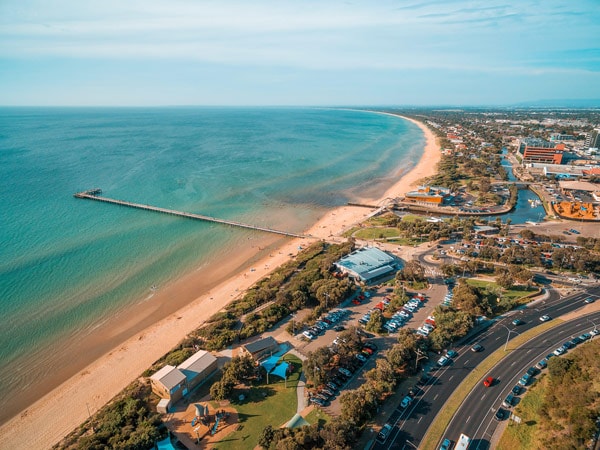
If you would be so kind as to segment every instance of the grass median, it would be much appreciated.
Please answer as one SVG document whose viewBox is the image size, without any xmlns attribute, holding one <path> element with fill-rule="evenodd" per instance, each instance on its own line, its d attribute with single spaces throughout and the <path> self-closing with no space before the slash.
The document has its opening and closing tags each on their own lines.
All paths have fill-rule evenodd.
<svg viewBox="0 0 600 450">
<path fill-rule="evenodd" d="M 445 431 L 457 410 L 461 405 L 463 401 L 477 383 L 499 362 L 511 353 L 534 337 L 563 323 L 561 319 L 555 319 L 525 332 L 510 340 L 505 352 L 503 347 L 498 349 L 484 360 L 481 364 L 477 365 L 457 388 L 453 392 L 440 411 L 436 416 L 428 431 L 419 447 L 426 450 L 434 450 L 442 438 Z M 457 436 L 451 438 L 456 441 Z"/>
</svg>

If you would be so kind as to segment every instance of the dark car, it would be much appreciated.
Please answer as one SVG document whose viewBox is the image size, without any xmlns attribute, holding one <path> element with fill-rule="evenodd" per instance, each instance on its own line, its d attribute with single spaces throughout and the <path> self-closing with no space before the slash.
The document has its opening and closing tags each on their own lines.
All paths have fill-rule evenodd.
<svg viewBox="0 0 600 450">
<path fill-rule="evenodd" d="M 458 355 L 458 353 L 454 350 L 448 350 L 446 353 L 448 357 L 452 358 L 456 358 Z"/>
<path fill-rule="evenodd" d="M 484 347 L 480 344 L 475 344 L 475 345 L 471 347 L 471 351 L 475 352 L 479 352 L 483 351 Z"/>
<path fill-rule="evenodd" d="M 330 381 L 326 383 L 326 386 L 334 391 L 337 391 L 339 387 L 338 385 L 331 381 Z"/>
<path fill-rule="evenodd" d="M 316 404 L 323 407 L 326 406 L 326 401 L 323 400 L 319 398 L 315 397 L 311 397 L 310 401 L 311 403 Z"/>
<path fill-rule="evenodd" d="M 536 375 L 538 373 L 538 369 L 534 367 L 530 367 L 527 371 L 527 375 L 528 374 L 532 377 Z"/>
<path fill-rule="evenodd" d="M 417 381 L 417 385 L 425 385 L 431 379 L 431 375 L 429 374 L 425 374 L 420 377 L 421 378 Z"/>
<path fill-rule="evenodd" d="M 374 352 L 377 351 L 378 347 L 373 343 L 369 342 L 367 342 L 362 345 L 367 348 L 368 348 Z"/>
<path fill-rule="evenodd" d="M 515 385 L 512 389 L 512 393 L 515 395 L 519 395 L 523 390 L 523 388 L 519 385 Z"/>
<path fill-rule="evenodd" d="M 342 325 L 337 325 L 332 329 L 335 331 L 340 332 L 345 330 L 345 327 Z"/>
<path fill-rule="evenodd" d="M 503 406 L 508 408 L 512 407 L 516 403 L 516 399 L 512 393 L 509 393 L 505 399 L 502 404 Z"/>
<path fill-rule="evenodd" d="M 512 321 L 512 324 L 515 326 L 521 325 L 525 323 L 525 322 L 519 319 L 516 319 Z"/>
<path fill-rule="evenodd" d="M 566 341 L 563 345 L 566 349 L 570 349 L 574 347 L 574 344 L 570 341 Z"/>
<path fill-rule="evenodd" d="M 500 408 L 499 408 L 495 414 L 494 417 L 496 420 L 501 421 L 507 418 L 509 413 L 508 412 L 507 410 Z"/>
</svg>

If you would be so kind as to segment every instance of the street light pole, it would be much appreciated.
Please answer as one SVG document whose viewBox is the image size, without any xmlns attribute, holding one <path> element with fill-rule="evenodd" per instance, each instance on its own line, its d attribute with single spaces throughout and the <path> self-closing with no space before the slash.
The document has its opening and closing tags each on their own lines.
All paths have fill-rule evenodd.
<svg viewBox="0 0 600 450">
<path fill-rule="evenodd" d="M 503 326 L 508 331 L 507 335 L 507 339 L 504 347 L 504 351 L 506 351 L 511 332 L 517 334 L 515 335 L 519 335 L 519 333 L 515 331 L 510 329 L 506 326 L 502 324 L 499 325 Z"/>
</svg>

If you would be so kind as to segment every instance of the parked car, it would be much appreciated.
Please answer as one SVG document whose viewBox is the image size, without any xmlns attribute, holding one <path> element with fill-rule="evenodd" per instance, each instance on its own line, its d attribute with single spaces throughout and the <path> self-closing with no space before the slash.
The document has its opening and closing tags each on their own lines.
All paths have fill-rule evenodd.
<svg viewBox="0 0 600 450">
<path fill-rule="evenodd" d="M 524 374 L 518 382 L 521 386 L 527 386 L 531 379 L 531 377 L 528 373 Z"/>
<path fill-rule="evenodd" d="M 504 407 L 508 408 L 512 407 L 516 403 L 516 399 L 511 392 L 510 392 L 504 400 L 502 404 Z"/>
<path fill-rule="evenodd" d="M 495 414 L 494 417 L 496 420 L 501 421 L 505 419 L 508 415 L 508 411 L 505 410 L 501 408 L 499 408 Z"/>
<path fill-rule="evenodd" d="M 559 356 L 565 353 L 566 351 L 566 349 L 562 346 L 556 349 L 555 349 L 553 353 L 557 356 Z"/>
<path fill-rule="evenodd" d="M 534 368 L 536 367 L 531 367 L 527 370 L 527 374 L 528 374 L 532 377 L 536 375 L 538 373 L 538 369 Z"/>
<path fill-rule="evenodd" d="M 547 360 L 545 359 L 543 359 L 537 363 L 535 367 L 540 370 L 542 370 L 547 367 Z"/>
<path fill-rule="evenodd" d="M 450 363 L 452 361 L 447 356 L 443 356 L 437 361 L 437 365 L 441 367 L 442 367 Z"/>
<path fill-rule="evenodd" d="M 407 408 L 411 403 L 412 403 L 413 399 L 412 397 L 407 395 L 402 400 L 400 404 L 400 407 L 403 409 Z"/>
<path fill-rule="evenodd" d="M 385 424 L 380 431 L 377 436 L 376 440 L 380 443 L 385 443 L 392 429 L 392 425 L 390 424 Z"/>
<path fill-rule="evenodd" d="M 523 390 L 523 389 L 520 385 L 516 384 L 512 389 L 512 393 L 515 395 L 519 395 Z"/>
</svg>

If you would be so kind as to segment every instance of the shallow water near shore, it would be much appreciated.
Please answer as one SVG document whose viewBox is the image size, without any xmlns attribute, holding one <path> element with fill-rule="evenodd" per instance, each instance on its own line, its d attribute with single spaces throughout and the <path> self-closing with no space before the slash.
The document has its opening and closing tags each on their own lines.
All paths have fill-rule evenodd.
<svg viewBox="0 0 600 450">
<path fill-rule="evenodd" d="M 103 335 L 116 316 L 125 316 L 132 308 L 152 304 L 153 296 L 185 274 L 203 267 L 217 267 L 224 259 L 233 258 L 238 248 L 259 248 L 264 238 L 259 233 L 72 198 L 73 193 L 98 186 L 109 197 L 299 232 L 307 228 L 325 210 L 362 197 L 375 197 L 396 179 L 399 167 L 409 170 L 421 156 L 424 142 L 422 132 L 414 125 L 399 118 L 365 112 L 321 109 L 137 108 L 1 108 L 0 113 L 0 160 L 2 220 L 0 255 L 0 335 L 4 341 L 0 349 L 0 422 L 22 409 L 25 392 L 41 395 L 40 387 L 51 375 L 64 372 L 66 359 L 93 360 L 97 342 L 124 339 L 127 331 Z M 173 299 L 167 304 L 153 306 L 168 315 L 189 299 Z"/>
</svg>

